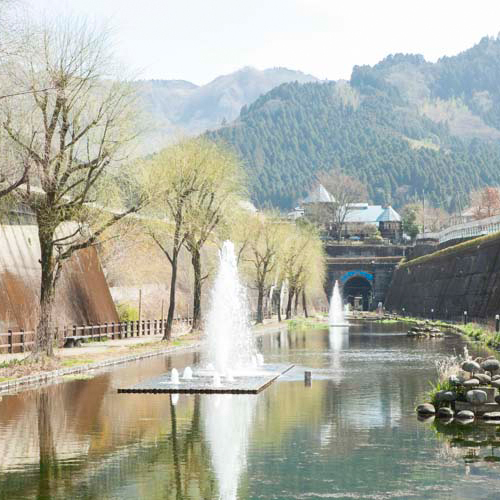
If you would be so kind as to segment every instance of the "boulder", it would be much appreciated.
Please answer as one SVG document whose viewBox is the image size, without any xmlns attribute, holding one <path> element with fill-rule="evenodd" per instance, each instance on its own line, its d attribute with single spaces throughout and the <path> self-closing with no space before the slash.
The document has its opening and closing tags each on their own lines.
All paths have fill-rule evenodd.
<svg viewBox="0 0 500 500">
<path fill-rule="evenodd" d="M 473 379 L 469 379 L 463 382 L 463 386 L 467 388 L 470 388 L 478 386 L 480 383 L 478 379 L 476 378 L 471 378 Z"/>
<path fill-rule="evenodd" d="M 498 396 L 494 396 L 496 397 L 494 398 L 496 403 L 499 405 L 500 405 L 500 395 L 496 395 Z"/>
<path fill-rule="evenodd" d="M 500 380 L 500 374 L 496 375 L 494 375 L 492 376 L 492 380 Z"/>
<path fill-rule="evenodd" d="M 449 418 L 453 417 L 454 413 L 452 409 L 447 407 L 440 407 L 437 411 L 437 416 L 440 418 Z"/>
<path fill-rule="evenodd" d="M 451 402 L 456 400 L 457 398 L 457 394 L 453 391 L 443 391 L 442 397 L 442 401 Z"/>
<path fill-rule="evenodd" d="M 468 402 L 474 405 L 484 404 L 487 400 L 487 393 L 481 390 L 469 390 L 466 394 L 466 398 Z"/>
<path fill-rule="evenodd" d="M 495 372 L 500 369 L 500 363 L 497 359 L 493 359 L 489 358 L 491 359 L 487 359 L 480 364 L 481 368 L 486 371 Z"/>
<path fill-rule="evenodd" d="M 475 375 L 474 373 L 474 378 L 478 379 L 481 384 L 489 384 L 491 381 L 491 377 L 486 374 L 482 373 L 476 373 Z"/>
<path fill-rule="evenodd" d="M 456 419 L 463 420 L 474 419 L 474 414 L 472 411 L 468 410 L 460 410 L 455 416 Z"/>
<path fill-rule="evenodd" d="M 471 373 L 479 372 L 481 369 L 480 365 L 477 362 L 469 360 L 462 363 L 461 369 L 465 371 Z"/>
<path fill-rule="evenodd" d="M 450 385 L 451 384 L 455 386 L 459 386 L 462 385 L 464 381 L 463 377 L 460 377 L 455 375 L 451 375 L 449 378 Z"/>
<path fill-rule="evenodd" d="M 436 412 L 435 408 L 432 404 L 428 403 L 425 403 L 418 406 L 417 407 L 417 413 L 421 415 L 434 415 Z"/>
<path fill-rule="evenodd" d="M 494 380 L 491 382 L 491 386 L 493 387 L 498 388 L 500 389 L 500 379 L 496 379 L 498 380 Z"/>
</svg>

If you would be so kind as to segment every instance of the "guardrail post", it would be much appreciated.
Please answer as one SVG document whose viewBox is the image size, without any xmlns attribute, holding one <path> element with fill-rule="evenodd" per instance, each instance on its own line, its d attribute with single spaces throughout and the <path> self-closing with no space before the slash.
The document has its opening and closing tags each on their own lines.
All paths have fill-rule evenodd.
<svg viewBox="0 0 500 500">
<path fill-rule="evenodd" d="M 495 330 L 497 333 L 500 332 L 500 316 L 498 313 L 495 317 Z"/>
<path fill-rule="evenodd" d="M 72 326 L 73 336 L 76 337 L 77 333 L 77 326 L 75 325 Z"/>
<path fill-rule="evenodd" d="M 21 338 L 20 341 L 22 345 L 21 346 L 21 350 L 24 354 L 25 350 L 25 340 L 24 329 L 20 329 Z"/>
<path fill-rule="evenodd" d="M 119 322 L 118 327 L 119 339 L 122 339 L 123 337 L 123 323 L 121 322 Z"/>
<path fill-rule="evenodd" d="M 463 316 L 463 323 L 466 325 L 468 321 L 466 320 L 468 319 L 467 316 L 468 315 L 467 311 L 464 311 Z"/>
<path fill-rule="evenodd" d="M 12 353 L 13 345 L 12 347 L 13 341 L 13 335 L 12 330 L 8 330 L 8 353 Z"/>
<path fill-rule="evenodd" d="M 150 336 L 151 334 L 151 320 L 148 319 L 147 322 L 147 335 Z"/>
<path fill-rule="evenodd" d="M 112 340 L 116 339 L 115 338 L 115 322 L 112 322 L 111 325 L 111 330 Z"/>
</svg>

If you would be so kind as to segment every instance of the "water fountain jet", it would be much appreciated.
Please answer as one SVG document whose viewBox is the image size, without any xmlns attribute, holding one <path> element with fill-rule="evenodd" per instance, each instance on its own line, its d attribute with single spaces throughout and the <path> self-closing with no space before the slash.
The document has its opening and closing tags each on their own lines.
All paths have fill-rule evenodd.
<svg viewBox="0 0 500 500">
<path fill-rule="evenodd" d="M 344 310 L 342 298 L 340 292 L 338 281 L 335 282 L 330 302 L 329 315 L 329 326 L 349 326 L 344 317 Z"/>
</svg>

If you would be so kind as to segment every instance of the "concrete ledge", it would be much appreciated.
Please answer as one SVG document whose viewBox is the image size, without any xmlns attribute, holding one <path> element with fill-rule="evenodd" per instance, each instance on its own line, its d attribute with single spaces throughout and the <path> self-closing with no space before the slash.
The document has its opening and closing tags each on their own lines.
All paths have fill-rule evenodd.
<svg viewBox="0 0 500 500">
<path fill-rule="evenodd" d="M 178 384 L 171 383 L 170 374 L 164 374 L 160 376 L 140 383 L 130 388 L 119 388 L 117 393 L 150 393 L 189 394 L 204 393 L 227 394 L 257 394 L 267 387 L 281 375 L 290 370 L 294 365 L 273 364 L 275 365 L 265 365 L 257 369 L 255 376 L 235 376 L 233 381 L 223 380 L 220 386 L 213 386 L 213 375 L 205 371 L 198 374 L 194 373 L 192 380 L 180 380 Z"/>
<path fill-rule="evenodd" d="M 22 377 L 0 383 L 0 393 L 21 388 L 26 388 L 33 384 L 45 383 L 50 381 L 54 381 L 64 376 L 81 373 L 138 360 L 161 355 L 168 354 L 187 349 L 200 347 L 201 342 L 197 342 L 190 345 L 173 347 L 115 358 L 93 363 L 46 372 Z"/>
</svg>

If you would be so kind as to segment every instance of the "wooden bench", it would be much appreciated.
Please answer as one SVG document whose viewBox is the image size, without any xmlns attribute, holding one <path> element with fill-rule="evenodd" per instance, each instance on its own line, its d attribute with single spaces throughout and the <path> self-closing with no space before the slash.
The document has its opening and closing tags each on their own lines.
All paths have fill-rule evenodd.
<svg viewBox="0 0 500 500">
<path fill-rule="evenodd" d="M 76 347 L 80 347 L 83 340 L 88 339 L 97 339 L 100 341 L 104 338 L 108 339 L 111 335 L 107 333 L 97 333 L 93 335 L 71 335 L 64 338 L 64 343 L 63 347 L 67 348 Z"/>
</svg>

